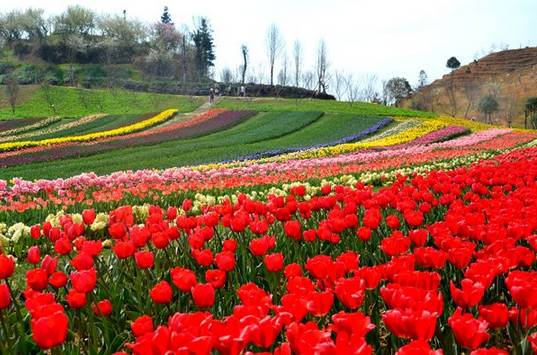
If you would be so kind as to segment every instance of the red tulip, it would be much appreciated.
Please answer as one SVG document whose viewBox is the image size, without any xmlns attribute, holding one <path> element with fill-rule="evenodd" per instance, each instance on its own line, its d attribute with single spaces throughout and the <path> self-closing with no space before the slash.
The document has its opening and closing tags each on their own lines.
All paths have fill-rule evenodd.
<svg viewBox="0 0 537 355">
<path fill-rule="evenodd" d="M 91 225 L 94 221 L 96 217 L 95 211 L 92 209 L 87 209 L 82 212 L 82 217 L 85 225 Z"/>
<path fill-rule="evenodd" d="M 31 320 L 32 337 L 36 344 L 43 350 L 52 348 L 57 346 L 63 344 L 67 336 L 68 324 L 68 316 L 62 311 L 57 311 L 52 314 L 44 315 L 36 319 Z"/>
<path fill-rule="evenodd" d="M 285 277 L 289 279 L 293 277 L 300 276 L 302 276 L 303 275 L 302 270 L 299 264 L 295 263 L 292 263 L 285 266 L 284 273 Z"/>
<path fill-rule="evenodd" d="M 0 310 L 1 310 L 8 307 L 11 303 L 11 298 L 10 291 L 7 285 L 5 284 L 0 284 Z"/>
<path fill-rule="evenodd" d="M 502 303 L 494 303 L 494 304 L 483 306 L 479 306 L 478 311 L 479 309 L 479 316 L 483 319 L 487 321 L 492 328 L 501 328 L 505 327 L 509 319 L 509 315 L 507 306 Z"/>
<path fill-rule="evenodd" d="M 177 267 L 171 269 L 170 272 L 171 278 L 173 283 L 180 291 L 185 292 L 190 292 L 191 289 L 197 282 L 195 273 L 192 270 L 184 268 Z"/>
<path fill-rule="evenodd" d="M 153 321 L 151 317 L 147 315 L 143 315 L 139 317 L 131 324 L 131 329 L 136 338 L 138 338 L 148 333 L 150 333 L 154 331 Z"/>
<path fill-rule="evenodd" d="M 72 289 L 70 289 L 67 294 L 66 299 L 68 304 L 70 308 L 74 309 L 78 309 L 83 308 L 86 304 L 87 300 L 86 299 L 86 293 L 77 292 L 76 290 Z"/>
<path fill-rule="evenodd" d="M 216 253 L 215 262 L 216 264 L 219 269 L 226 272 L 232 271 L 234 269 L 236 262 L 233 253 L 229 252 L 221 252 L 217 254 Z"/>
<path fill-rule="evenodd" d="M 356 235 L 358 236 L 360 240 L 364 241 L 368 241 L 371 237 L 372 235 L 372 231 L 370 228 L 366 227 L 361 227 L 356 231 Z"/>
<path fill-rule="evenodd" d="M 134 254 L 135 250 L 135 248 L 134 244 L 130 241 L 116 241 L 113 247 L 113 251 L 118 258 L 119 259 L 125 259 L 130 257 Z"/>
<path fill-rule="evenodd" d="M 433 313 L 424 310 L 422 311 L 392 309 L 385 312 L 382 316 L 382 318 L 388 329 L 396 336 L 408 338 L 415 340 L 429 340 L 433 337 L 435 332 L 438 313 Z"/>
<path fill-rule="evenodd" d="M 421 340 L 415 340 L 400 348 L 396 353 L 396 355 L 442 355 L 444 351 L 440 350 L 432 350 L 428 342 Z"/>
<path fill-rule="evenodd" d="M 160 281 L 150 290 L 149 294 L 154 303 L 159 304 L 166 304 L 170 303 L 173 295 L 173 291 L 171 287 L 167 281 Z"/>
<path fill-rule="evenodd" d="M 488 325 L 486 321 L 473 318 L 472 314 L 469 313 L 463 314 L 459 307 L 454 314 L 448 319 L 448 323 L 452 330 L 456 340 L 459 345 L 472 350 L 478 348 L 481 344 L 489 339 L 490 335 L 487 333 Z"/>
<path fill-rule="evenodd" d="M 284 231 L 286 235 L 292 239 L 299 241 L 301 238 L 301 226 L 300 222 L 295 220 L 293 220 L 285 222 L 284 227 Z"/>
<path fill-rule="evenodd" d="M 499 349 L 495 347 L 490 347 L 492 348 L 483 348 L 477 349 L 471 352 L 470 355 L 509 355 L 509 352 L 505 351 L 506 350 Z"/>
<path fill-rule="evenodd" d="M 150 251 L 140 251 L 135 253 L 135 261 L 137 265 L 140 269 L 148 269 L 153 267 L 154 265 L 154 256 L 152 252 Z"/>
<path fill-rule="evenodd" d="M 77 292 L 86 293 L 92 291 L 95 287 L 97 280 L 97 274 L 95 269 L 85 270 L 81 271 L 73 272 L 70 276 L 71 283 Z"/>
<path fill-rule="evenodd" d="M 268 272 L 278 272 L 282 270 L 284 265 L 284 258 L 282 253 L 275 253 L 266 255 L 265 254 L 264 261 L 265 266 Z"/>
<path fill-rule="evenodd" d="M 109 233 L 112 238 L 118 240 L 123 238 L 127 232 L 126 226 L 122 223 L 113 223 L 109 225 L 108 230 Z"/>
<path fill-rule="evenodd" d="M 212 307 L 214 303 L 215 299 L 215 290 L 211 284 L 198 284 L 193 286 L 191 291 L 194 302 L 197 307 L 201 308 L 205 308 Z"/>
<path fill-rule="evenodd" d="M 105 299 L 105 300 L 100 301 L 95 305 L 92 307 L 94 314 L 98 316 L 102 316 L 106 317 L 111 314 L 113 310 L 112 305 L 112 304 L 109 300 Z"/>
<path fill-rule="evenodd" d="M 218 269 L 214 269 L 212 270 L 208 270 L 205 272 L 205 276 L 206 282 L 210 284 L 216 289 L 222 288 L 225 284 L 226 280 L 226 273 L 223 271 Z"/>
<path fill-rule="evenodd" d="M 10 277 L 14 272 L 15 267 L 15 263 L 12 257 L 11 256 L 7 256 L 3 254 L 0 254 L 0 279 L 6 279 Z"/>
<path fill-rule="evenodd" d="M 39 263 L 41 258 L 40 254 L 40 250 L 38 246 L 33 246 L 28 249 L 28 253 L 27 258 L 28 262 L 34 265 L 38 264 Z"/>
<path fill-rule="evenodd" d="M 38 239 L 41 235 L 41 230 L 39 225 L 35 225 L 30 228 L 30 236 L 34 239 Z"/>
<path fill-rule="evenodd" d="M 62 271 L 57 271 L 50 275 L 48 280 L 49 284 L 56 288 L 57 289 L 63 287 L 67 284 L 68 279 L 65 273 L 61 272 Z"/>
<path fill-rule="evenodd" d="M 48 285 L 48 273 L 43 269 L 39 268 L 30 270 L 26 273 L 26 279 L 28 287 L 36 291 L 41 291 L 45 289 Z"/>
<path fill-rule="evenodd" d="M 456 288 L 452 281 L 450 281 L 450 289 L 451 295 L 455 303 L 460 307 L 466 308 L 473 307 L 480 303 L 483 297 L 485 290 L 484 286 L 480 283 L 475 283 L 471 280 L 467 279 L 463 279 L 461 282 L 461 289 Z"/>
<path fill-rule="evenodd" d="M 364 299 L 365 293 L 365 282 L 361 279 L 357 277 L 353 277 L 355 278 L 342 279 L 336 282 L 335 293 L 339 301 L 346 307 L 350 309 L 355 309 L 359 308 L 362 304 Z"/>
<path fill-rule="evenodd" d="M 72 258 L 70 262 L 71 264 L 77 271 L 86 270 L 90 269 L 94 267 L 94 261 L 92 257 L 84 252 L 81 252 L 81 253 Z"/>
</svg>

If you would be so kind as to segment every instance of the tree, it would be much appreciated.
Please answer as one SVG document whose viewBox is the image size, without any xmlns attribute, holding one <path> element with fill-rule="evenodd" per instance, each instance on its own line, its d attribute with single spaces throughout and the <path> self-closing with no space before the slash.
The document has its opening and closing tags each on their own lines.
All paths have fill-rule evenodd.
<svg viewBox="0 0 537 355">
<path fill-rule="evenodd" d="M 14 115 L 15 111 L 17 103 L 19 91 L 19 85 L 17 79 L 12 76 L 8 76 L 5 80 L 5 85 L 6 94 L 8 98 L 8 101 L 11 107 L 13 113 Z"/>
<path fill-rule="evenodd" d="M 364 101 L 368 102 L 372 102 L 378 95 L 377 90 L 377 85 L 378 79 L 376 75 L 374 74 L 368 74 L 362 80 L 364 84 L 363 83 L 362 95 L 361 95 Z"/>
<path fill-rule="evenodd" d="M 525 129 L 529 126 L 534 129 L 537 128 L 537 97 L 531 97 L 526 100 L 525 107 Z M 530 120 L 529 125 L 528 123 L 528 119 Z"/>
<path fill-rule="evenodd" d="M 468 115 L 473 106 L 476 104 L 477 99 L 479 95 L 479 84 L 473 81 L 468 80 L 463 82 L 463 84 L 462 88 L 468 102 L 467 101 L 467 106 L 465 111 L 464 118 L 468 118 Z"/>
<path fill-rule="evenodd" d="M 169 10 L 168 6 L 164 6 L 163 14 L 161 16 L 161 23 L 166 24 L 173 24 Z"/>
<path fill-rule="evenodd" d="M 301 76 L 302 58 L 303 54 L 302 53 L 302 46 L 300 41 L 299 40 L 295 40 L 293 47 L 294 70 L 294 83 L 296 87 L 299 87 L 300 77 Z"/>
<path fill-rule="evenodd" d="M 214 61 L 216 58 L 214 52 L 214 42 L 211 29 L 207 18 L 203 17 L 198 19 L 196 28 L 192 34 L 192 39 L 194 43 L 196 52 L 195 57 L 199 80 L 201 81 L 209 77 L 209 68 L 214 66 Z"/>
<path fill-rule="evenodd" d="M 446 65 L 448 68 L 453 70 L 459 68 L 461 64 L 457 58 L 453 56 L 449 58 Z"/>
<path fill-rule="evenodd" d="M 54 32 L 66 39 L 69 35 L 77 35 L 87 39 L 96 27 L 97 21 L 97 16 L 95 12 L 91 10 L 77 5 L 69 6 L 65 12 L 55 17 L 53 21 L 54 23 Z"/>
<path fill-rule="evenodd" d="M 315 74 L 311 71 L 308 71 L 302 74 L 302 80 L 304 88 L 308 90 L 312 90 L 314 87 Z"/>
<path fill-rule="evenodd" d="M 347 94 L 347 98 L 350 105 L 352 106 L 354 102 L 358 100 L 360 93 L 361 90 L 359 82 L 355 81 L 351 73 L 345 79 L 345 83 Z"/>
<path fill-rule="evenodd" d="M 427 85 L 428 81 L 428 77 L 425 71 L 426 70 L 420 70 L 419 75 L 417 88 L 419 89 Z"/>
<path fill-rule="evenodd" d="M 327 49 L 325 41 L 321 40 L 319 43 L 317 51 L 316 73 L 317 75 L 317 88 L 319 92 L 326 93 L 327 89 L 327 76 L 328 64 Z"/>
<path fill-rule="evenodd" d="M 266 38 L 267 54 L 269 62 L 270 72 L 270 85 L 273 86 L 274 82 L 274 69 L 275 63 L 284 47 L 284 42 L 279 30 L 276 24 L 271 24 L 269 27 Z"/>
<path fill-rule="evenodd" d="M 278 75 L 278 82 L 280 85 L 285 86 L 287 85 L 288 73 L 288 61 L 287 56 L 284 52 L 283 58 L 282 67 Z"/>
<path fill-rule="evenodd" d="M 446 64 L 447 68 L 451 69 L 450 79 L 448 85 L 447 90 L 450 108 L 451 116 L 455 116 L 457 112 L 457 106 L 456 95 L 454 85 L 454 70 L 460 67 L 460 63 L 457 58 L 453 56 L 448 59 Z"/>
<path fill-rule="evenodd" d="M 227 68 L 222 69 L 220 76 L 220 81 L 226 84 L 232 83 L 234 80 L 233 76 L 233 72 L 229 68 L 225 67 Z"/>
<path fill-rule="evenodd" d="M 334 91 L 339 102 L 340 101 L 341 101 L 343 94 L 345 83 L 345 74 L 339 71 L 335 71 L 333 77 Z"/>
<path fill-rule="evenodd" d="M 488 123 L 492 123 L 491 115 L 498 110 L 499 106 L 497 101 L 495 97 L 492 95 L 487 95 L 483 97 L 482 97 L 480 101 L 479 100 L 478 110 L 485 115 L 487 124 Z"/>
<path fill-rule="evenodd" d="M 406 79 L 401 77 L 395 77 L 391 79 L 386 83 L 386 91 L 388 98 L 388 102 L 398 104 L 400 100 L 407 97 L 411 94 L 412 90 L 410 85 Z"/>
<path fill-rule="evenodd" d="M 241 52 L 243 60 L 243 63 L 240 69 L 241 69 L 241 84 L 243 84 L 245 83 L 246 73 L 248 65 L 248 48 L 244 43 L 241 47 Z"/>
</svg>

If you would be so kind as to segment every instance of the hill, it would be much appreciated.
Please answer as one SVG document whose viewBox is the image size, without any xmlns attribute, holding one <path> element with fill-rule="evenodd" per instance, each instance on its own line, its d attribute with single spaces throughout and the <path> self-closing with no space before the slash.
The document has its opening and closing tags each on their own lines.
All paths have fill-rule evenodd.
<svg viewBox="0 0 537 355">
<path fill-rule="evenodd" d="M 537 96 L 537 46 L 528 48 L 509 50 L 493 53 L 459 68 L 415 92 L 410 98 L 399 103 L 403 107 L 420 108 L 439 113 L 479 120 L 484 119 L 477 109 L 480 98 L 489 94 L 496 96 L 499 106 L 499 111 L 495 116 L 495 123 L 524 127 L 524 104 L 528 97 Z"/>
</svg>

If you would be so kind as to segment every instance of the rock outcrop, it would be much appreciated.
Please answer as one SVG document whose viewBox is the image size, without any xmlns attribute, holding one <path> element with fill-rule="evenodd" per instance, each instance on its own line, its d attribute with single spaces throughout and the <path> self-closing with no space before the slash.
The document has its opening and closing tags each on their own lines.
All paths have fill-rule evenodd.
<svg viewBox="0 0 537 355">
<path fill-rule="evenodd" d="M 436 112 L 442 114 L 454 115 L 477 120 L 485 120 L 485 116 L 478 112 L 478 103 L 483 96 L 491 94 L 495 96 L 499 104 L 499 111 L 493 115 L 494 123 L 524 127 L 524 105 L 528 97 L 537 96 L 537 47 L 528 47 L 521 49 L 507 50 L 493 53 L 459 68 L 428 85 L 416 91 L 411 97 L 400 102 L 400 106 L 417 108 Z"/>
</svg>

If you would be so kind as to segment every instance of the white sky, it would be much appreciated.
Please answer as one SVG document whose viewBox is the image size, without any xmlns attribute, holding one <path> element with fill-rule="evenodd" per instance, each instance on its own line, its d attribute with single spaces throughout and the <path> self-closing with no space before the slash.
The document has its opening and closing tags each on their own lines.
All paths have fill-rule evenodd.
<svg viewBox="0 0 537 355">
<path fill-rule="evenodd" d="M 241 63 L 240 44 L 245 43 L 250 49 L 251 66 L 257 71 L 266 67 L 265 37 L 268 26 L 273 22 L 278 25 L 287 43 L 287 52 L 291 57 L 293 41 L 298 38 L 303 44 L 306 67 L 313 64 L 318 40 L 324 38 L 327 44 L 330 66 L 331 70 L 341 70 L 356 75 L 375 74 L 383 80 L 397 75 L 406 77 L 411 84 L 415 84 L 420 70 L 425 69 L 431 81 L 447 72 L 445 65 L 448 58 L 454 55 L 464 64 L 474 59 L 475 54 L 490 50 L 492 45 L 507 45 L 511 48 L 537 45 L 537 0 L 257 0 L 85 0 L 0 0 L 0 11 L 32 7 L 43 8 L 47 14 L 59 14 L 69 5 L 77 4 L 94 9 L 100 13 L 121 13 L 123 9 L 127 10 L 128 17 L 135 17 L 145 22 L 155 22 L 159 20 L 164 5 L 168 5 L 173 20 L 176 25 L 184 23 L 192 25 L 192 17 L 202 15 L 208 17 L 213 27 L 216 47 L 216 77 L 224 66 L 235 68 Z"/>
</svg>

